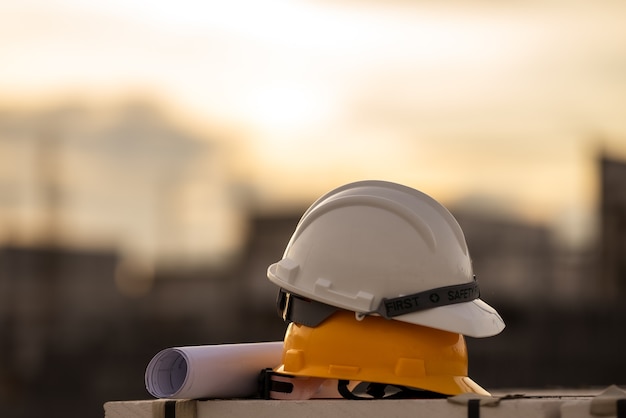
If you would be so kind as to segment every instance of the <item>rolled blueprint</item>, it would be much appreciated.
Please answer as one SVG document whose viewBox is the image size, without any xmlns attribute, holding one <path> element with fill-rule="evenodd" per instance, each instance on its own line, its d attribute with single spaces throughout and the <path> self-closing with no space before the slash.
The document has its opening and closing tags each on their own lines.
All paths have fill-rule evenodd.
<svg viewBox="0 0 626 418">
<path fill-rule="evenodd" d="M 167 348 L 156 354 L 148 364 L 145 375 L 146 388 L 151 395 L 158 398 L 184 399 L 249 397 L 256 393 L 259 373 L 264 369 L 276 367 L 280 364 L 283 346 L 283 342 L 269 342 L 194 346 Z"/>
</svg>

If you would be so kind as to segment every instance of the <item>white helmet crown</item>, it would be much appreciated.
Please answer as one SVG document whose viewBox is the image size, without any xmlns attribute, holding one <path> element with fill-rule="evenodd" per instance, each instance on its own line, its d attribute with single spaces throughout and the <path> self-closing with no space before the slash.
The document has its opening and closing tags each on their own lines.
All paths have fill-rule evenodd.
<svg viewBox="0 0 626 418">
<path fill-rule="evenodd" d="M 504 322 L 495 310 L 480 299 L 464 234 L 455 219 L 447 209 L 428 195 L 406 186 L 383 181 L 362 181 L 342 186 L 319 198 L 302 216 L 287 246 L 282 259 L 268 268 L 268 278 L 287 292 L 331 306 L 353 311 L 360 315 L 377 314 L 398 320 L 476 337 L 485 337 L 497 334 L 504 328 Z"/>
</svg>

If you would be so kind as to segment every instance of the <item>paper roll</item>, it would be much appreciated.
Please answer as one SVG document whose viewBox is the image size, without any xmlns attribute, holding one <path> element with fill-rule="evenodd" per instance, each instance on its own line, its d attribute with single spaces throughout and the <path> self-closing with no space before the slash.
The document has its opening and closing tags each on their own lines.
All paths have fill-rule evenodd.
<svg viewBox="0 0 626 418">
<path fill-rule="evenodd" d="M 185 399 L 214 398 L 229 398 L 250 397 L 256 393 L 259 373 L 265 368 L 274 368 L 280 364 L 283 346 L 283 341 L 271 342 L 194 346 L 167 348 L 156 354 L 148 364 L 145 375 L 146 388 L 151 395 L 158 398 Z"/>
</svg>

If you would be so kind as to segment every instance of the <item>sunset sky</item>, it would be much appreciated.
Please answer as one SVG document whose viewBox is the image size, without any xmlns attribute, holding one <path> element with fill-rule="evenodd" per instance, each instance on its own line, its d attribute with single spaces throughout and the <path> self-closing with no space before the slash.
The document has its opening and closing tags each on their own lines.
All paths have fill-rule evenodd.
<svg viewBox="0 0 626 418">
<path fill-rule="evenodd" d="M 366 177 L 393 180 L 416 187 L 445 202 L 487 202 L 532 221 L 555 224 L 575 238 L 595 210 L 596 184 L 595 157 L 602 147 L 621 157 L 626 156 L 626 4 L 616 1 L 470 2 L 398 1 L 192 1 L 111 0 L 104 2 L 72 0 L 4 0 L 0 5 L 0 107 L 26 108 L 70 99 L 107 100 L 134 94 L 150 96 L 197 129 L 231 132 L 239 148 L 239 164 L 264 201 L 277 205 L 308 202 L 337 185 Z"/>
</svg>

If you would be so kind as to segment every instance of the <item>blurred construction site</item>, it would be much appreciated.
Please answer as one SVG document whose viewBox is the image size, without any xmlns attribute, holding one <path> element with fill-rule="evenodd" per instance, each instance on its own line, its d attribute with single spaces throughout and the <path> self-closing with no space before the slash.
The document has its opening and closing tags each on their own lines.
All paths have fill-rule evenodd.
<svg viewBox="0 0 626 418">
<path fill-rule="evenodd" d="M 243 183 L 220 171 L 220 150 L 209 142 L 201 142 L 163 125 L 156 114 L 132 106 L 110 124 L 89 131 L 91 115 L 74 108 L 34 117 L 53 122 L 56 129 L 40 129 L 31 134 L 22 128 L 39 125 L 16 114 L 1 120 L 3 165 L 2 190 L 2 246 L 0 250 L 1 407 L 15 417 L 39 413 L 38 408 L 96 414 L 105 400 L 146 398 L 143 376 L 147 362 L 160 349 L 173 346 L 281 340 L 286 326 L 275 312 L 276 288 L 264 277 L 268 266 L 279 259 L 306 206 L 270 210 L 259 208 Z M 597 233 L 582 245 L 565 245 L 547 225 L 527 222 L 506 214 L 489 211 L 467 202 L 448 205 L 465 232 L 484 299 L 499 309 L 508 326 L 500 337 L 468 340 L 471 376 L 487 387 L 581 387 L 624 382 L 626 364 L 623 359 L 626 282 L 626 162 L 600 153 L 593 157 L 598 179 Z M 197 171 L 208 171 L 194 183 L 186 176 Z"/>
<path fill-rule="evenodd" d="M 0 21 L 0 48 L 0 260 L 0 416 L 101 416 L 104 401 L 148 398 L 144 383 L 145 366 L 157 351 L 172 346 L 282 340 L 286 327 L 275 311 L 276 288 L 266 279 L 266 267 L 279 260 L 301 215 L 318 196 L 350 180 L 379 179 L 399 182 L 428 193 L 451 210 L 465 233 L 483 299 L 500 312 L 508 327 L 494 338 L 467 339 L 471 377 L 485 388 L 580 388 L 625 384 L 626 260 L 626 33 L 622 23 L 626 9 L 615 1 L 593 6 L 490 4 L 478 1 L 452 7 L 419 2 L 314 4 L 273 1 L 262 7 L 243 0 L 219 10 L 191 2 L 178 6 L 132 2 L 134 14 L 123 14 L 125 2 L 111 2 L 90 11 L 72 1 L 34 2 L 10 3 Z"/>
</svg>

